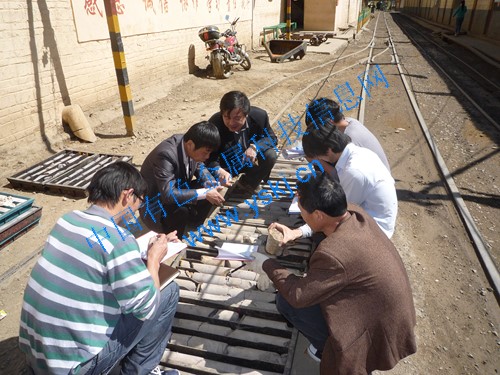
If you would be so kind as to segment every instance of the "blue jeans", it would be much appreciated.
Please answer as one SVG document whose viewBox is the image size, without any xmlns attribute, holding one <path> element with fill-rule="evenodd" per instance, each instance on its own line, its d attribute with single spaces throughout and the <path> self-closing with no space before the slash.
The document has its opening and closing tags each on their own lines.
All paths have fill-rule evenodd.
<svg viewBox="0 0 500 375">
<path fill-rule="evenodd" d="M 276 305 L 279 312 L 296 328 L 302 333 L 317 350 L 322 352 L 329 334 L 329 330 L 319 305 L 315 305 L 304 308 L 295 308 L 288 303 L 281 294 L 278 293 L 276 297 Z"/>
<path fill-rule="evenodd" d="M 130 314 L 121 316 L 120 320 L 114 330 L 110 339 L 98 355 L 81 365 L 79 374 L 91 375 L 106 374 L 121 361 L 121 374 L 140 375 L 149 374 L 159 363 L 170 338 L 172 325 L 179 297 L 179 286 L 173 281 L 160 292 L 160 302 L 153 316 L 145 321 L 141 321 Z"/>
</svg>

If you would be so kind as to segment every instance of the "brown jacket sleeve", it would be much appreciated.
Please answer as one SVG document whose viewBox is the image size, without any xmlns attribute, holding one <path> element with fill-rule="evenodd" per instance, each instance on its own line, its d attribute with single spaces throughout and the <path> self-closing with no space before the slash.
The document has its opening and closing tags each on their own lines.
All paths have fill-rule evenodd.
<svg viewBox="0 0 500 375">
<path fill-rule="evenodd" d="M 289 271 L 281 266 L 276 260 L 270 259 L 264 262 L 263 268 L 278 290 L 287 301 L 291 305 L 296 308 L 301 308 L 310 306 L 321 303 L 337 293 L 344 288 L 348 280 L 346 271 L 340 262 L 330 254 L 321 251 L 319 246 L 309 261 L 309 269 L 305 277 L 300 277 L 293 274 Z"/>
</svg>

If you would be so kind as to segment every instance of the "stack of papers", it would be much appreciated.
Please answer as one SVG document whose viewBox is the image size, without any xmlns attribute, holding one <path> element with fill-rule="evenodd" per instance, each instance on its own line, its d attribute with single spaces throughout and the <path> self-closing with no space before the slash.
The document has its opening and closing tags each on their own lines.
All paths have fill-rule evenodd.
<svg viewBox="0 0 500 375">
<path fill-rule="evenodd" d="M 141 236 L 136 239 L 139 246 L 142 259 L 147 259 L 147 253 L 150 239 L 157 236 L 159 234 L 153 231 L 151 231 Z M 162 262 L 177 254 L 188 246 L 184 243 L 180 242 L 168 242 L 168 249 L 167 253 L 161 261 Z"/>
<path fill-rule="evenodd" d="M 289 147 L 282 150 L 282 154 L 285 159 L 289 160 L 305 156 L 302 146 L 302 142 L 298 140 L 295 144 Z"/>
<path fill-rule="evenodd" d="M 298 205 L 298 198 L 299 197 L 295 196 L 292 201 L 291 205 L 289 206 L 288 213 L 291 214 L 300 214 L 300 209 Z"/>
<path fill-rule="evenodd" d="M 249 255 L 254 251 L 258 251 L 258 245 L 253 245 L 230 243 L 224 243 L 221 248 L 217 247 L 218 251 L 218 256 L 213 259 L 228 260 L 251 261 L 255 259 Z"/>
</svg>

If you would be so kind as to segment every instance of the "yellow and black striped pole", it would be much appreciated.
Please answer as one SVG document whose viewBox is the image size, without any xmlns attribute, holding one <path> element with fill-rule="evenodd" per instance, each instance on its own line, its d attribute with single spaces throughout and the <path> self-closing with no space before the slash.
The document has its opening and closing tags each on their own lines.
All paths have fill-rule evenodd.
<svg viewBox="0 0 500 375">
<path fill-rule="evenodd" d="M 122 106 L 127 135 L 131 136 L 134 135 L 134 111 L 131 91 L 130 89 L 125 57 L 119 24 L 118 16 L 116 10 L 116 0 L 104 0 L 106 14 L 114 62 Z"/>
<path fill-rule="evenodd" d="M 291 0 L 287 0 L 286 20 L 286 39 L 289 40 L 291 39 Z"/>
</svg>

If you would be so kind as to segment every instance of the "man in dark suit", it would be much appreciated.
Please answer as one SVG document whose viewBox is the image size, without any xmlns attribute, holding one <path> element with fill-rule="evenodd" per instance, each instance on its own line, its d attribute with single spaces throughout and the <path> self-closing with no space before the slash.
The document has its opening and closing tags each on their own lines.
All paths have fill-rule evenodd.
<svg viewBox="0 0 500 375">
<path fill-rule="evenodd" d="M 250 106 L 250 102 L 246 95 L 239 91 L 232 91 L 225 94 L 220 101 L 220 111 L 212 116 L 209 121 L 216 125 L 219 131 L 221 139 L 221 147 L 213 151 L 209 166 L 222 166 L 219 175 L 221 182 L 230 180 L 232 176 L 245 172 L 238 182 L 238 186 L 249 193 L 256 190 L 262 180 L 267 181 L 277 158 L 277 139 L 270 125 L 267 112 L 257 107 Z"/>
<path fill-rule="evenodd" d="M 198 225 L 204 220 L 212 205 L 221 206 L 225 200 L 219 192 L 222 188 L 216 181 L 218 176 L 215 169 L 207 169 L 203 162 L 209 158 L 211 152 L 218 149 L 220 145 L 220 138 L 219 133 L 215 125 L 204 120 L 192 126 L 184 135 L 180 134 L 174 135 L 160 143 L 146 158 L 142 165 L 141 173 L 148 185 L 148 198 L 139 211 L 147 227 L 159 233 L 169 233 L 177 229 L 177 235 L 181 238 L 187 224 Z"/>
</svg>

